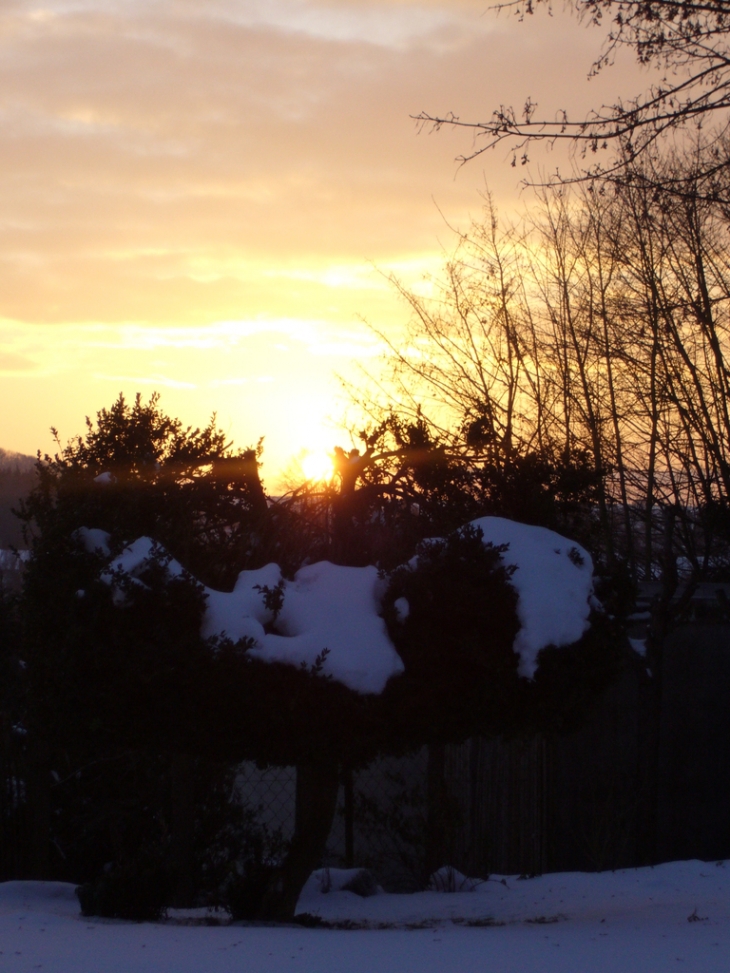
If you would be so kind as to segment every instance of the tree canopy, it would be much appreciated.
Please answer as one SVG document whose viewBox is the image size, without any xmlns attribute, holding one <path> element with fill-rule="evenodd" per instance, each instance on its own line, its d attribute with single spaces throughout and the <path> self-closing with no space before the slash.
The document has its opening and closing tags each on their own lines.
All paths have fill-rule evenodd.
<svg viewBox="0 0 730 973">
<path fill-rule="evenodd" d="M 258 477 L 256 451 L 233 452 L 212 423 L 204 430 L 188 430 L 164 414 L 155 395 L 148 403 L 118 401 L 87 424 L 87 434 L 38 464 L 38 484 L 22 507 L 33 549 L 23 596 L 29 729 L 51 751 L 75 752 L 77 762 L 120 750 L 200 756 L 208 760 L 296 765 L 301 771 L 302 801 L 321 808 L 315 832 L 321 845 L 322 820 L 334 813 L 339 773 L 381 755 L 484 735 L 564 730 L 579 721 L 593 697 L 622 666 L 624 641 L 608 615 L 593 611 L 590 628 L 571 647 L 544 647 L 534 680 L 520 675 L 514 645 L 518 630 L 517 597 L 499 548 L 485 542 L 480 530 L 450 525 L 443 509 L 474 510 L 477 500 L 454 458 L 448 460 L 436 444 L 391 419 L 389 429 L 401 444 L 377 457 L 374 438 L 363 456 L 350 454 L 355 476 L 342 476 L 340 493 L 323 498 L 332 508 L 335 536 L 314 538 L 312 497 L 294 495 L 287 506 L 267 500 Z M 272 550 L 310 560 L 328 549 L 343 568 L 380 551 L 383 623 L 404 664 L 380 692 L 359 692 L 327 673 L 327 644 L 314 662 L 298 665 L 261 658 L 251 637 L 204 636 L 202 624 L 213 588 L 233 588 L 237 570 L 262 568 Z M 301 885 L 322 849 L 302 835 L 282 867 L 283 884 L 271 886 L 261 909 L 269 918 L 291 915 Z M 261 587 L 266 632 L 274 633 L 289 587 Z M 155 543 L 133 572 L 123 569 L 125 552 L 144 530 Z M 430 535 L 441 510 L 442 539 L 417 545 L 411 523 Z M 424 502 L 424 521 L 410 509 L 415 495 Z M 387 552 L 388 524 L 394 550 Z M 283 569 L 291 578 L 298 565 Z"/>
<path fill-rule="evenodd" d="M 49 708 L 43 722 L 58 722 L 80 738 L 91 732 L 137 747 L 153 740 L 158 747 L 287 764 L 306 762 L 312 756 L 349 764 L 366 762 L 380 752 L 531 724 L 530 708 L 538 687 L 518 678 L 513 643 L 518 627 L 515 596 L 497 551 L 454 520 L 479 505 L 454 459 L 439 466 L 439 447 L 421 441 L 416 461 L 409 441 L 399 455 L 400 465 L 412 463 L 420 490 L 408 492 L 404 503 L 375 453 L 365 453 L 356 478 L 333 501 L 342 541 L 332 552 L 340 563 L 361 564 L 364 556 L 382 551 L 381 566 L 391 569 L 420 550 L 416 565 L 385 575 L 384 615 L 391 636 L 405 663 L 404 673 L 391 679 L 383 693 L 365 696 L 325 676 L 320 665 L 301 667 L 262 661 L 250 652 L 251 639 L 222 634 L 209 641 L 201 634 L 207 596 L 201 581 L 219 578 L 218 559 L 243 569 L 262 566 L 264 555 L 278 548 L 277 535 L 295 531 L 296 520 L 269 519 L 268 508 L 251 503 L 261 484 L 245 464 L 239 468 L 240 481 L 221 479 L 216 470 L 223 444 L 213 425 L 203 434 L 183 429 L 160 410 L 157 398 L 130 407 L 121 399 L 89 426 L 88 434 L 39 464 L 39 483 L 22 508 L 34 546 L 24 593 L 37 699 Z M 110 560 L 146 529 L 158 545 L 133 576 L 120 568 L 110 576 Z M 404 626 L 399 623 L 391 605 L 414 589 L 417 606 Z M 445 540 L 417 548 L 419 537 L 398 524 L 401 519 L 432 536 L 435 525 L 445 529 Z M 108 551 L 102 552 L 81 535 L 90 526 L 107 534 Z M 387 553 L 377 521 L 383 516 L 392 533 L 393 551 Z M 414 495 L 423 502 L 423 518 L 409 510 Z M 434 517 L 452 498 L 457 511 Z M 474 664 L 485 671 L 478 681 L 467 675 Z M 261 599 L 276 604 L 276 591 L 263 590 Z M 167 570 L 173 552 L 184 571 Z M 236 578 L 230 573 L 216 587 L 232 587 Z M 430 593 L 425 602 L 417 593 L 424 584 Z M 278 606 L 267 625 L 275 632 Z M 269 537 L 264 548 L 256 535 Z"/>
<path fill-rule="evenodd" d="M 265 545 L 265 537 L 258 535 L 254 527 L 266 512 L 266 501 L 258 470 L 259 447 L 235 451 L 212 419 L 205 428 L 187 428 L 161 411 L 157 393 L 146 402 L 138 395 L 132 404 L 120 396 L 109 409 L 101 409 L 94 420 L 87 418 L 87 432 L 64 445 L 54 456 L 47 455 L 37 462 L 37 485 L 19 509 L 36 559 L 42 555 L 51 538 L 69 543 L 73 530 L 84 523 L 109 531 L 116 545 L 127 543 L 139 535 L 153 534 L 175 556 L 180 556 L 199 577 L 223 584 L 242 567 L 266 555 L 252 541 Z"/>
</svg>

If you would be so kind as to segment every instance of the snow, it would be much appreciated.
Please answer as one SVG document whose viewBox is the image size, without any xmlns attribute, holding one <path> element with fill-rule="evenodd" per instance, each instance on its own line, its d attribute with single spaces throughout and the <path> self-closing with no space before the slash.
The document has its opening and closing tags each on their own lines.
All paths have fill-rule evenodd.
<svg viewBox="0 0 730 973">
<path fill-rule="evenodd" d="M 180 563 L 167 555 L 163 548 L 150 538 L 144 536 L 139 538 L 123 550 L 121 554 L 112 560 L 104 577 L 110 577 L 111 573 L 120 570 L 131 577 L 137 579 L 147 568 L 151 560 L 157 555 L 165 560 L 168 573 L 174 577 L 180 577 L 185 571 Z"/>
<path fill-rule="evenodd" d="M 206 590 L 208 598 L 203 630 L 205 636 L 226 633 L 232 638 L 250 637 L 256 641 L 249 654 L 264 661 L 313 666 L 324 650 L 328 650 L 322 666 L 322 675 L 329 675 L 359 693 L 380 693 L 389 678 L 403 670 L 403 664 L 390 639 L 384 622 L 379 615 L 383 583 L 374 567 L 359 568 L 338 566 L 326 561 L 302 567 L 291 581 L 283 581 L 283 605 L 275 621 L 276 632 L 266 632 L 263 625 L 273 622 L 273 613 L 265 608 L 261 587 L 273 588 L 282 580 L 278 566 L 272 563 L 257 571 L 241 571 L 233 592 L 229 593 Z"/>
<path fill-rule="evenodd" d="M 273 612 L 265 608 L 262 587 L 272 589 L 282 581 L 279 567 L 273 563 L 256 571 L 242 571 L 231 594 L 206 588 L 208 599 L 202 635 L 226 634 L 233 639 L 248 637 L 256 641 L 249 654 L 264 661 L 313 666 L 323 651 L 328 650 L 322 666 L 322 675 L 329 675 L 359 693 L 380 693 L 391 676 L 403 671 L 403 664 L 388 635 L 384 621 L 379 616 L 383 583 L 374 567 L 359 568 L 338 566 L 326 561 L 302 567 L 291 581 L 283 581 L 283 605 L 275 621 L 276 632 L 266 632 L 264 625 L 274 623 Z"/>
<path fill-rule="evenodd" d="M 522 625 L 513 646 L 520 659 L 518 670 L 521 675 L 532 679 L 537 668 L 539 651 L 550 645 L 558 647 L 577 642 L 589 627 L 590 601 L 593 590 L 593 567 L 590 555 L 579 545 L 546 528 L 526 525 L 498 517 L 483 517 L 472 522 L 472 526 L 483 530 L 483 541 L 498 545 L 509 544 L 509 549 L 503 556 L 504 564 L 516 566 L 510 582 L 518 594 L 517 614 Z"/>
<path fill-rule="evenodd" d="M 31 551 L 26 550 L 0 549 L 0 571 L 20 571 L 24 564 L 29 560 Z"/>
<path fill-rule="evenodd" d="M 253 640 L 251 655 L 264 661 L 313 667 L 326 649 L 321 671 L 359 693 L 381 693 L 389 679 L 404 668 L 380 615 L 381 601 L 386 585 L 374 566 L 344 567 L 325 561 L 302 567 L 291 581 L 283 580 L 277 564 L 240 573 L 232 593 L 206 588 L 207 606 L 201 633 L 206 637 L 226 635 L 235 641 L 244 637 Z M 514 643 L 520 674 L 532 679 L 537 668 L 539 651 L 549 645 L 561 646 L 575 643 L 588 628 L 592 593 L 592 561 L 585 549 L 548 529 L 521 524 L 501 518 L 487 517 L 472 522 L 483 531 L 484 541 L 498 545 L 509 544 L 502 560 L 516 569 L 509 580 L 518 593 L 517 610 L 521 626 Z M 140 537 L 113 559 L 102 578 L 112 584 L 113 573 L 120 570 L 139 581 L 150 558 L 156 553 L 165 557 L 169 574 L 180 577 L 184 569 L 149 537 Z M 102 531 L 82 528 L 76 533 L 87 549 L 108 553 L 109 536 Z M 283 604 L 277 618 L 265 605 L 263 588 L 273 589 L 283 584 Z M 410 605 L 401 597 L 394 606 L 401 621 L 407 617 Z"/>
<path fill-rule="evenodd" d="M 385 623 L 379 614 L 384 585 L 375 567 L 343 567 L 325 561 L 302 567 L 291 581 L 283 581 L 283 605 L 275 622 L 276 632 L 266 632 L 265 625 L 274 623 L 274 613 L 265 607 L 263 587 L 272 589 L 283 580 L 277 564 L 270 564 L 261 569 L 240 572 L 233 592 L 223 592 L 205 587 L 206 609 L 201 630 L 203 637 L 226 635 L 234 640 L 249 638 L 255 642 L 249 654 L 264 661 L 313 666 L 327 649 L 321 671 L 360 693 L 381 693 L 390 677 L 403 671 L 403 664 L 388 635 Z M 173 576 L 183 575 L 183 568 L 149 537 L 140 537 L 111 561 L 101 579 L 113 583 L 113 574 L 120 570 L 136 580 L 142 575 L 151 557 L 158 553 L 165 557 L 168 572 Z M 82 529 L 85 544 L 95 543 L 99 533 Z"/>
<path fill-rule="evenodd" d="M 394 601 L 394 607 L 398 621 L 403 622 L 409 617 L 410 611 L 410 605 L 408 601 L 405 597 L 400 597 Z"/>
<path fill-rule="evenodd" d="M 390 677 L 403 671 L 404 666 L 389 637 L 385 623 L 379 615 L 383 584 L 375 567 L 343 567 L 324 561 L 303 567 L 285 587 L 283 607 L 276 624 L 279 634 L 266 634 L 261 646 L 253 649 L 251 654 L 269 661 L 313 665 L 324 648 L 329 650 L 322 671 L 360 693 L 381 693 Z"/>
<path fill-rule="evenodd" d="M 88 553 L 99 553 L 105 556 L 109 556 L 111 552 L 109 547 L 110 533 L 97 528 L 90 528 L 82 527 L 74 532 L 74 536 L 82 545 Z"/>
<path fill-rule="evenodd" d="M 307 883 L 307 895 L 327 894 L 331 892 L 347 891 L 356 892 L 359 897 L 366 897 L 377 893 L 383 894 L 383 888 L 378 886 L 374 877 L 368 869 L 360 868 L 327 868 L 319 869 L 312 873 Z"/>
<path fill-rule="evenodd" d="M 323 894 L 321 877 L 316 871 L 309 879 L 299 900 L 298 911 L 318 916 L 329 923 L 348 922 L 373 925 L 394 920 L 402 924 L 430 921 L 471 921 L 488 919 L 494 924 L 532 923 L 542 918 L 541 925 L 592 920 L 612 922 L 628 915 L 648 918 L 664 908 L 685 921 L 694 912 L 706 919 L 724 917 L 730 930 L 730 864 L 690 861 L 669 863 L 650 868 L 638 868 L 599 873 L 556 873 L 530 878 L 494 875 L 485 881 L 478 881 L 448 867 L 441 868 L 431 878 L 432 887 L 439 890 L 402 895 L 384 894 L 366 899 L 344 892 Z"/>
<path fill-rule="evenodd" d="M 304 928 L 295 926 L 189 925 L 189 920 L 141 923 L 81 918 L 72 884 L 9 881 L 0 885 L 0 968 L 5 973 L 238 973 L 374 973 L 481 973 L 493 969 L 505 973 L 665 973 L 674 969 L 692 973 L 728 973 L 730 938 L 730 869 L 723 864 L 691 861 L 612 873 L 565 873 L 524 880 L 494 877 L 471 892 L 360 896 L 344 891 L 320 892 L 321 883 L 310 881 L 300 900 L 299 909 L 355 928 Z"/>
<path fill-rule="evenodd" d="M 207 602 L 206 614 L 203 622 L 202 633 L 204 637 L 226 634 L 234 641 L 243 638 L 252 638 L 260 645 L 265 638 L 264 624 L 273 621 L 273 613 L 265 608 L 261 587 L 273 589 L 282 581 L 279 565 L 271 563 L 258 570 L 244 571 L 239 573 L 233 592 L 229 593 L 206 588 Z"/>
<path fill-rule="evenodd" d="M 465 875 L 452 866 L 443 866 L 431 875 L 426 890 L 440 892 L 471 892 L 483 884 L 483 880 L 472 878 Z"/>
<path fill-rule="evenodd" d="M 108 485 L 112 485 L 117 482 L 117 478 L 111 472 L 105 471 L 107 472 L 103 472 L 94 478 L 94 483 L 104 486 Z"/>
</svg>

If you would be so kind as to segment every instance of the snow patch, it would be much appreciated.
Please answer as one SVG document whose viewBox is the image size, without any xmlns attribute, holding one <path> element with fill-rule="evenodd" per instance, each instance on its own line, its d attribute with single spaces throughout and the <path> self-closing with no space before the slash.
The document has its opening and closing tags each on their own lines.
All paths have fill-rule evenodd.
<svg viewBox="0 0 730 973">
<path fill-rule="evenodd" d="M 350 892 L 362 898 L 367 898 L 373 895 L 384 894 L 382 887 L 378 886 L 376 881 L 371 872 L 367 869 L 359 867 L 347 869 L 326 867 L 314 871 L 305 884 L 302 895 L 328 894 L 332 892 Z"/>
<path fill-rule="evenodd" d="M 61 973 L 225 973 L 271 973 L 276 970 L 363 973 L 442 973 L 447 970 L 481 973 L 485 970 L 551 973 L 641 973 L 680 970 L 686 973 L 727 973 L 730 932 L 730 871 L 721 864 L 694 861 L 612 872 L 550 874 L 527 880 L 488 881 L 471 893 L 379 894 L 364 898 L 347 891 L 322 892 L 309 884 L 300 898 L 297 911 L 321 917 L 327 923 L 341 922 L 347 931 L 279 925 L 185 925 L 81 918 L 73 884 L 30 882 L 0 882 L 1 969 Z"/>
<path fill-rule="evenodd" d="M 97 528 L 90 528 L 82 527 L 74 532 L 74 538 L 79 541 L 88 553 L 98 553 L 105 556 L 109 556 L 111 552 L 109 547 L 110 535 L 108 532 Z"/>
<path fill-rule="evenodd" d="M 265 660 L 312 666 L 324 649 L 328 650 L 322 671 L 360 693 L 381 693 L 390 677 L 403 671 L 404 666 L 388 635 L 385 623 L 379 615 L 382 587 L 376 567 L 343 567 L 324 561 L 300 568 L 292 582 L 286 583 L 282 608 L 276 623 L 277 634 L 266 634 L 260 644 L 251 650 L 251 654 Z"/>
<path fill-rule="evenodd" d="M 119 570 L 133 578 L 138 578 L 149 566 L 156 556 L 164 559 L 166 563 L 166 571 L 173 577 L 180 577 L 184 572 L 182 565 L 173 558 L 169 558 L 164 549 L 149 537 L 140 537 L 121 552 L 109 565 L 109 573 Z"/>
<path fill-rule="evenodd" d="M 593 590 L 593 567 L 590 555 L 579 545 L 546 528 L 522 524 L 499 517 L 485 517 L 473 521 L 471 526 L 482 529 L 484 543 L 499 545 L 509 544 L 509 548 L 502 556 L 504 564 L 516 567 L 509 581 L 518 594 L 517 614 L 522 626 L 514 642 L 514 650 L 520 658 L 519 674 L 532 679 L 537 668 L 539 651 L 550 645 L 563 646 L 577 642 L 589 627 L 590 601 Z"/>
<path fill-rule="evenodd" d="M 282 581 L 279 565 L 271 563 L 260 569 L 239 572 L 233 592 L 228 593 L 206 588 L 206 611 L 202 627 L 202 636 L 207 637 L 225 634 L 234 641 L 244 638 L 251 638 L 261 645 L 265 637 L 264 625 L 273 621 L 273 612 L 265 608 L 262 588 L 273 589 Z"/>
<path fill-rule="evenodd" d="M 402 623 L 409 617 L 410 611 L 410 606 L 408 600 L 404 597 L 400 597 L 394 601 L 394 607 L 398 621 Z"/>
<path fill-rule="evenodd" d="M 321 562 L 300 568 L 292 581 L 283 582 L 283 605 L 275 621 L 276 632 L 267 632 L 265 626 L 274 624 L 274 612 L 265 606 L 263 587 L 272 589 L 282 582 L 280 567 L 273 563 L 257 570 L 240 572 L 233 592 L 223 592 L 205 587 L 206 610 L 201 629 L 203 637 L 226 636 L 235 641 L 245 637 L 254 641 L 250 655 L 266 662 L 282 662 L 297 666 L 313 667 L 326 649 L 321 671 L 359 693 L 381 693 L 390 677 L 403 671 L 404 666 L 387 633 L 385 623 L 380 615 L 383 584 L 375 567 L 346 567 Z M 166 557 L 164 550 L 149 537 L 140 537 L 112 561 L 101 579 L 113 584 L 113 573 L 120 570 L 135 580 L 139 579 L 155 555 Z M 184 572 L 177 560 L 169 559 L 166 563 L 168 573 L 176 578 Z"/>
<path fill-rule="evenodd" d="M 431 874 L 427 886 L 427 890 L 444 893 L 473 892 L 484 883 L 484 879 L 472 878 L 465 875 L 452 866 L 444 866 Z"/>
<path fill-rule="evenodd" d="M 112 473 L 107 471 L 100 474 L 94 478 L 94 483 L 104 486 L 105 485 L 112 485 L 117 482 L 117 478 Z"/>
</svg>

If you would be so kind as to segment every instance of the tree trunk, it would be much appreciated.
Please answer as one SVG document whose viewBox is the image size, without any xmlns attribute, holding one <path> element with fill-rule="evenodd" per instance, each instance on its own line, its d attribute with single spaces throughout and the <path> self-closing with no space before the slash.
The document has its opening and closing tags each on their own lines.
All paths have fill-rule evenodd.
<svg viewBox="0 0 730 973">
<path fill-rule="evenodd" d="M 335 814 L 340 781 L 337 766 L 330 764 L 312 764 L 297 766 L 295 832 L 289 852 L 282 866 L 274 872 L 269 881 L 260 912 L 261 920 L 290 921 L 294 918 L 296 906 L 303 887 L 313 870 L 320 865 Z"/>
<path fill-rule="evenodd" d="M 343 792 L 344 812 L 345 834 L 345 867 L 350 868 L 354 867 L 354 777 L 352 770 L 348 768 L 343 775 Z"/>
</svg>

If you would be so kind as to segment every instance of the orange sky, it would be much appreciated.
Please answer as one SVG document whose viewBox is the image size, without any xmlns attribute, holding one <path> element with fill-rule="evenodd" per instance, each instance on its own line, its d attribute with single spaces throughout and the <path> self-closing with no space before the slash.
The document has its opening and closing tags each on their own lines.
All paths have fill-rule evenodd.
<svg viewBox="0 0 730 973">
<path fill-rule="evenodd" d="M 530 94 L 546 114 L 565 106 L 577 113 L 643 88 L 645 80 L 630 63 L 585 81 L 602 36 L 562 12 L 530 18 L 496 17 L 482 0 L 43 0 L 3 0 L 0 16 L 0 403 L 3 418 L 0 446 L 25 452 L 52 448 L 48 427 L 57 426 L 63 440 L 83 430 L 83 419 L 123 393 L 161 391 L 163 408 L 188 423 L 203 424 L 215 410 L 221 425 L 242 447 L 266 436 L 264 477 L 271 486 L 290 455 L 344 441 L 331 424 L 341 414 L 336 373 L 353 375 L 353 363 L 376 365 L 378 348 L 363 319 L 395 335 L 405 313 L 381 273 L 393 270 L 411 282 L 436 269 L 452 239 L 443 219 L 462 227 L 481 207 L 478 190 L 488 183 L 504 212 L 519 206 L 518 178 L 500 149 L 457 172 L 454 157 L 471 146 L 465 133 L 418 134 L 410 114 L 455 111 L 464 118 L 485 117 L 501 103 L 521 105 Z M 537 162 L 554 166 L 552 157 L 536 153 Z"/>
</svg>

